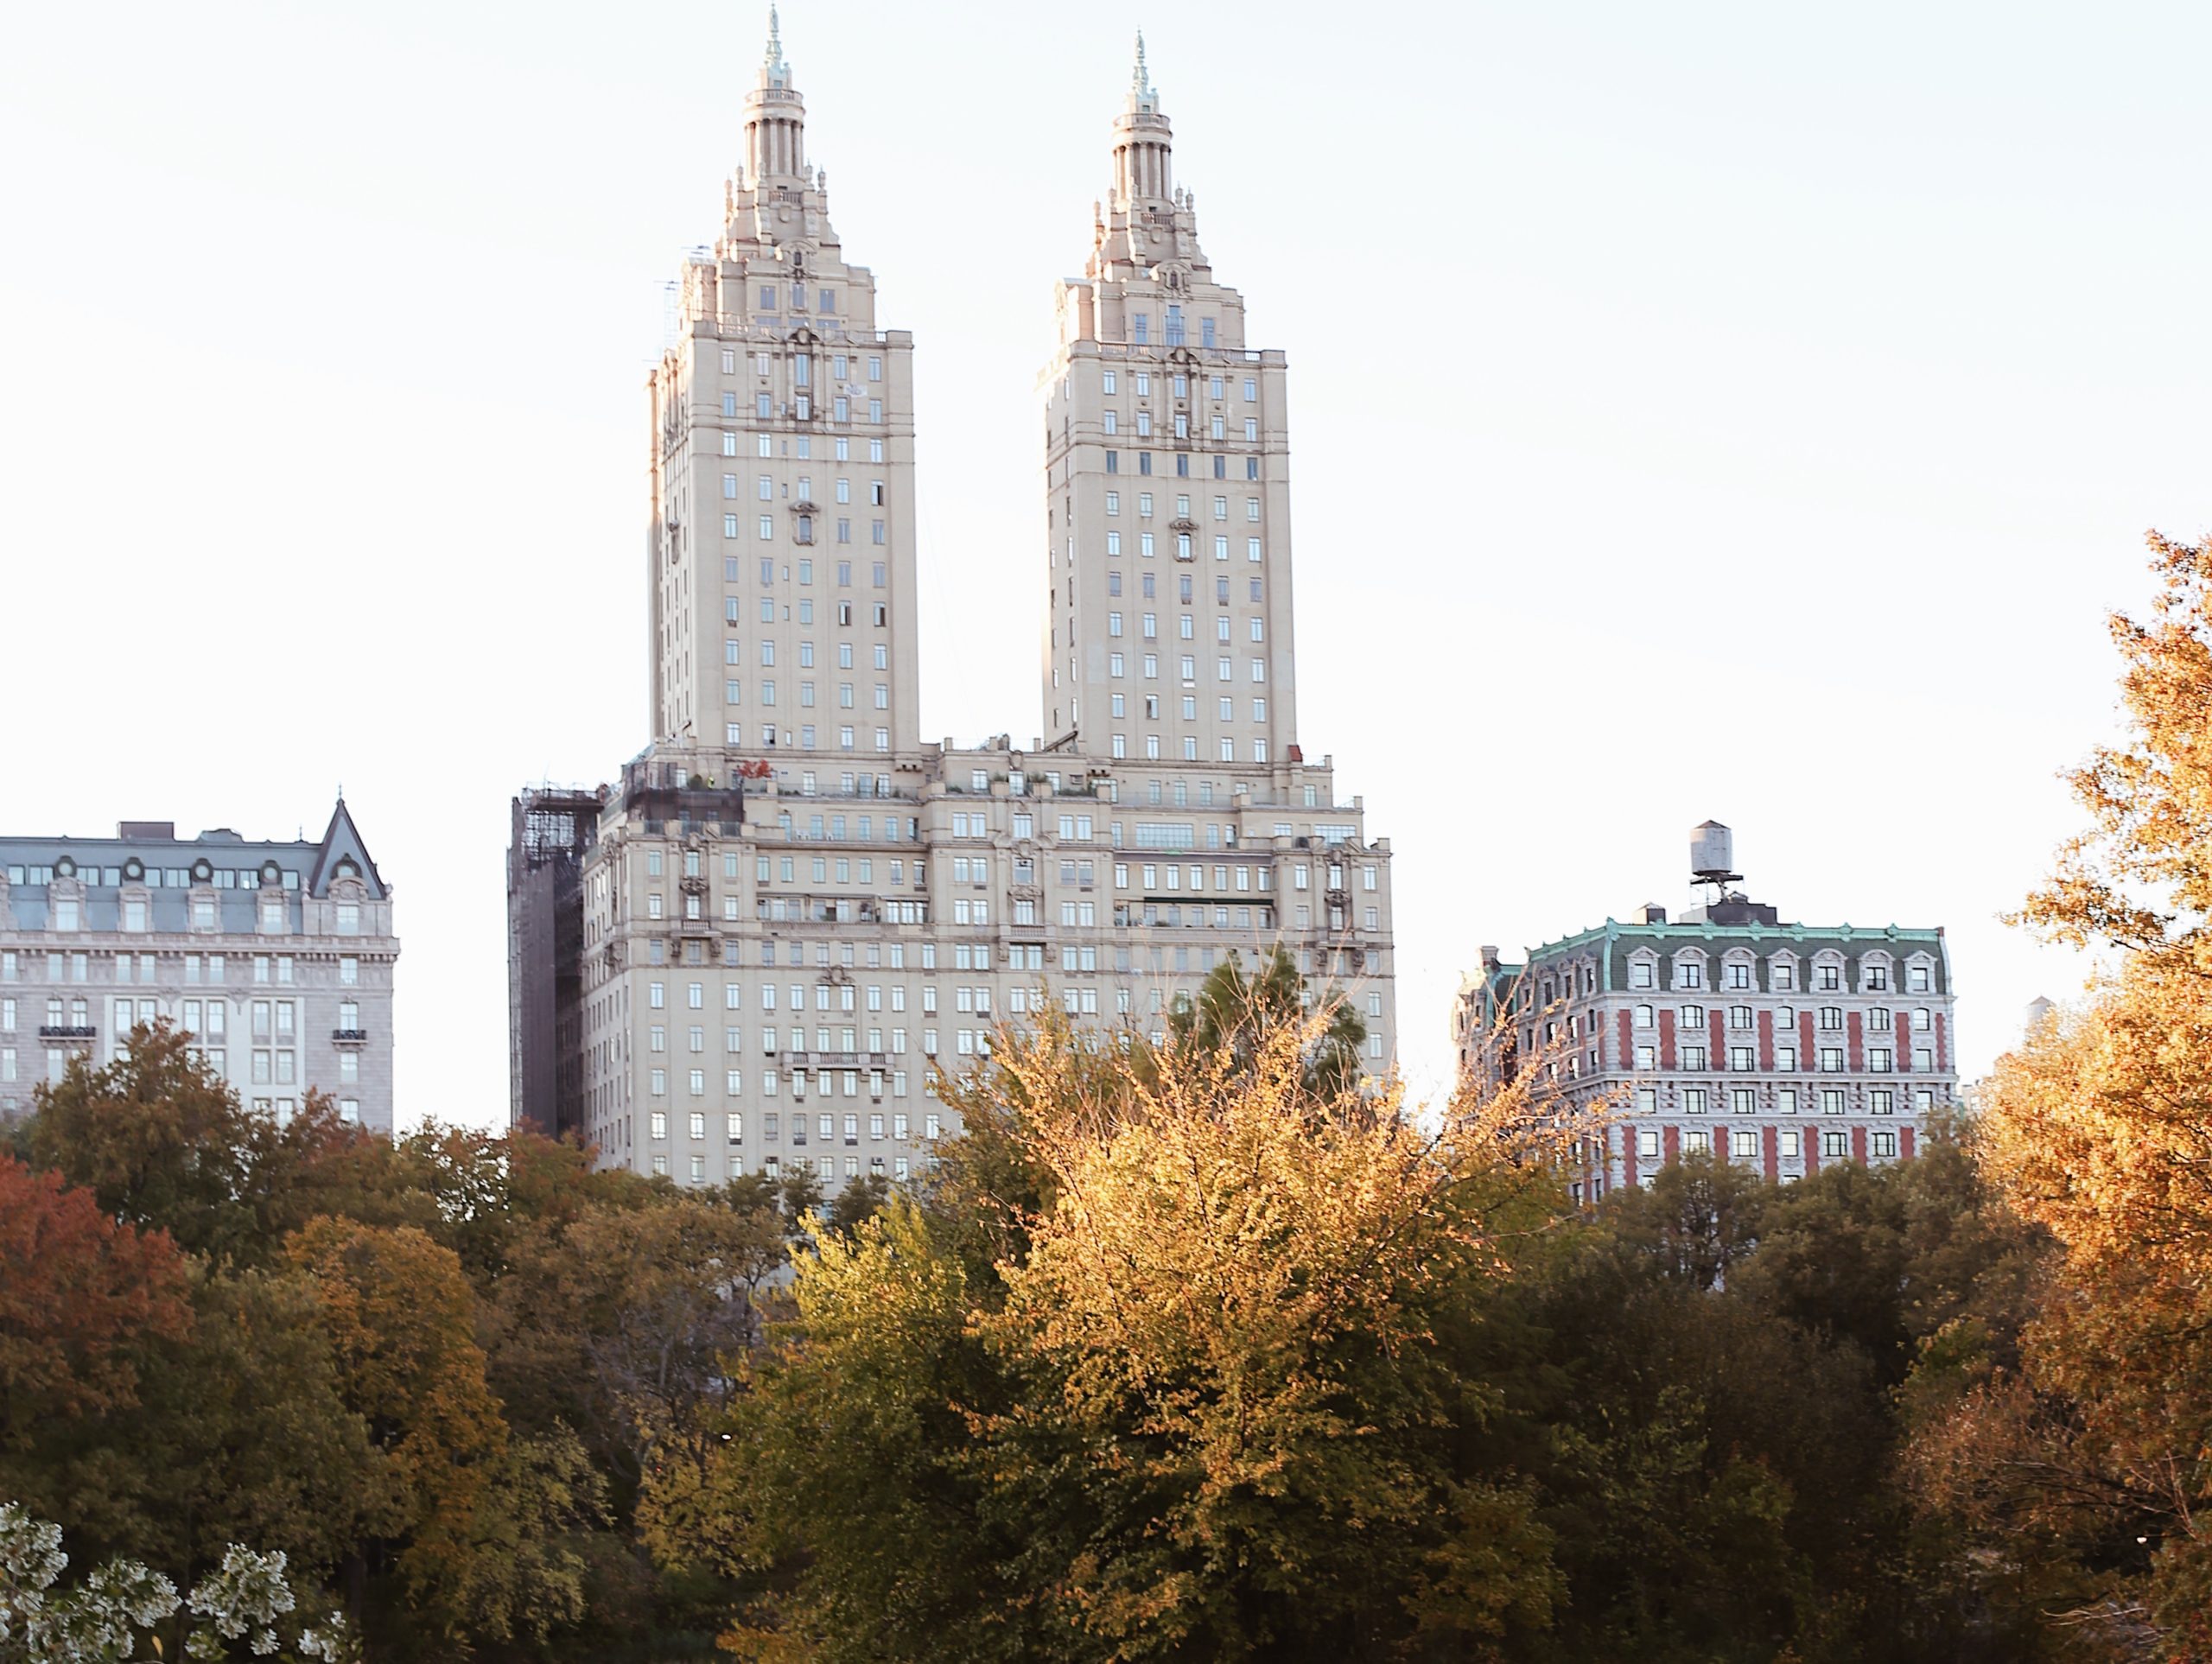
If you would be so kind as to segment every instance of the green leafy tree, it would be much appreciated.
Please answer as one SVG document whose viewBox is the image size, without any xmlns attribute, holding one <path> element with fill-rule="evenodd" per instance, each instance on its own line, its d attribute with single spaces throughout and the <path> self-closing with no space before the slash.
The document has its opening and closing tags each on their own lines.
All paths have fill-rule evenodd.
<svg viewBox="0 0 2212 1664">
<path fill-rule="evenodd" d="M 81 1055 L 73 1058 L 60 1082 L 39 1088 L 24 1138 L 31 1163 L 92 1192 L 104 1214 L 136 1225 L 166 1230 L 187 1253 L 251 1256 L 259 1235 L 255 1201 L 260 1186 L 256 1174 L 276 1134 L 273 1122 L 245 1111 L 233 1093 L 191 1054 L 183 1034 L 165 1021 L 134 1031 L 128 1051 L 97 1070 Z"/>
<path fill-rule="evenodd" d="M 75 1534 L 105 1552 L 124 1553 L 194 1577 L 215 1566 L 230 1544 L 249 1540 L 281 1553 L 302 1577 L 327 1578 L 384 1513 L 390 1500 L 365 1420 L 345 1403 L 313 1283 L 292 1269 L 222 1273 L 197 1262 L 190 1271 L 191 1335 L 149 1351 L 137 1408 L 73 1430 L 54 1428 L 14 1466 L 0 1463 L 0 1486 L 42 1496 Z"/>
<path fill-rule="evenodd" d="M 1235 949 L 1206 975 L 1192 998 L 1179 1000 L 1169 1014 L 1167 1031 L 1172 1049 L 1204 1053 L 1226 1051 L 1241 1069 L 1250 1069 L 1266 1037 L 1294 1027 L 1305 1034 L 1305 1088 L 1312 1094 L 1326 1097 L 1347 1094 L 1359 1077 L 1361 1050 L 1366 1037 L 1365 1023 L 1341 995 L 1332 995 L 1320 1001 L 1319 1019 L 1306 1022 L 1306 985 L 1291 955 L 1279 945 L 1262 954 L 1248 976 Z"/>
<path fill-rule="evenodd" d="M 892 1192 L 888 1181 L 880 1175 L 870 1175 L 861 1178 L 849 1179 L 826 1209 L 824 1222 L 830 1229 L 848 1234 L 883 1210 Z"/>
</svg>

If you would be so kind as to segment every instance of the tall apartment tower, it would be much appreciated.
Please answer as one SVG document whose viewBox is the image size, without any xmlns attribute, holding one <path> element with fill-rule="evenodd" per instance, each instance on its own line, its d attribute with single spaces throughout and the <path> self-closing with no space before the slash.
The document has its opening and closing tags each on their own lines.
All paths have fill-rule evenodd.
<svg viewBox="0 0 2212 1664">
<path fill-rule="evenodd" d="M 772 16 L 767 51 L 745 104 L 742 165 L 727 183 L 720 238 L 692 254 L 683 270 L 677 338 L 650 379 L 654 430 L 647 552 L 652 638 L 651 721 L 655 739 L 702 747 L 842 756 L 881 765 L 918 746 L 911 334 L 877 330 L 874 275 L 847 262 L 829 215 L 825 175 L 807 162 L 804 101 L 793 85 Z"/>
<path fill-rule="evenodd" d="M 1051 613 L 1042 684 L 1046 733 L 1089 757 L 1271 767 L 1297 759 L 1285 354 L 1247 348 L 1243 296 L 1217 281 L 1198 238 L 1194 198 L 1173 183 L 1171 124 L 1151 84 L 1140 36 L 1130 89 L 1113 130 L 1111 193 L 1095 213 L 1085 275 L 1058 286 L 1058 349 L 1046 375 L 1046 490 Z"/>
<path fill-rule="evenodd" d="M 1213 283 L 1169 172 L 1168 130 L 1141 66 L 1115 135 L 1113 213 L 1098 216 L 1088 276 L 1061 287 L 1061 331 L 1049 380 L 1047 735 L 1020 747 L 1005 733 L 972 746 L 918 739 L 911 337 L 875 329 L 874 279 L 845 260 L 805 158 L 802 107 L 772 25 L 766 60 L 746 104 L 746 167 L 727 190 L 721 241 L 686 264 L 677 339 L 652 376 L 652 741 L 603 791 L 594 836 L 575 835 L 576 880 L 512 886 L 518 1121 L 567 1127 L 566 1059 L 532 1070 L 531 1032 L 580 1037 L 576 1124 L 604 1162 L 695 1184 L 806 1168 L 824 1183 L 916 1177 L 957 1123 L 937 1084 L 988 1057 L 995 1032 L 1047 1011 L 1161 1038 L 1176 1001 L 1234 953 L 1247 964 L 1281 944 L 1314 981 L 1347 994 L 1368 1026 L 1368 1065 L 1379 1074 L 1395 1053 L 1389 842 L 1367 839 L 1360 800 L 1338 801 L 1328 758 L 1307 763 L 1294 740 L 1283 355 L 1246 351 L 1239 296 Z M 519 810 L 512 871 L 528 876 L 544 861 Z M 582 957 L 570 996 L 563 963 L 539 965 L 540 943 Z"/>
</svg>

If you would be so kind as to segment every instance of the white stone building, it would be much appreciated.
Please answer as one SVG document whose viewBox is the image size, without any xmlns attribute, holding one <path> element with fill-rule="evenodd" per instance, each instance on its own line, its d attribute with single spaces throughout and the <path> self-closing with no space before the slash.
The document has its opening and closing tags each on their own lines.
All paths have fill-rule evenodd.
<svg viewBox="0 0 2212 1664">
<path fill-rule="evenodd" d="M 1113 137 L 1113 191 L 1098 217 L 1085 277 L 1060 286 L 1060 341 L 1045 377 L 1048 626 L 1041 741 L 966 747 L 918 740 L 911 336 L 878 327 L 870 273 L 847 262 L 805 147 L 803 106 L 774 34 L 746 110 L 745 166 L 727 188 L 722 235 L 685 267 L 677 342 L 652 376 L 652 743 L 613 783 L 581 879 L 584 1133 L 608 1162 L 696 1184 L 809 1163 L 830 1188 L 856 1176 L 910 1177 L 950 1126 L 931 1071 L 971 1066 L 1001 1023 L 1019 1024 L 1049 1000 L 1084 1019 L 1160 1033 L 1174 1000 L 1233 950 L 1247 962 L 1277 943 L 1362 1013 L 1376 1072 L 1395 1055 L 1389 845 L 1368 839 L 1359 798 L 1339 799 L 1331 759 L 1305 760 L 1294 705 L 1284 355 L 1246 347 L 1240 296 L 1216 283 L 1198 245 L 1191 199 L 1172 185 L 1168 126 L 1141 63 Z"/>
<path fill-rule="evenodd" d="M 112 838 L 0 836 L 0 1117 L 28 1111 L 36 1083 L 59 1080 L 73 1052 L 105 1064 L 119 1054 L 134 1026 L 164 1018 L 188 1032 L 207 1062 L 251 1108 L 286 1120 L 311 1089 L 328 1095 L 344 1118 L 388 1135 L 392 1131 L 392 989 L 397 955 L 391 896 L 341 799 L 320 842 L 248 840 L 224 828 L 181 838 L 171 822 L 124 822 Z"/>
</svg>

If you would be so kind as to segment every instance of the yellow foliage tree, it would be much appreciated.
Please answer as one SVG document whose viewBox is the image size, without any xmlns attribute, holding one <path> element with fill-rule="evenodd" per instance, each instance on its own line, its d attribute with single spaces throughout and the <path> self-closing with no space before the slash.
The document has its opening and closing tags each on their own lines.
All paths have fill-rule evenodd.
<svg viewBox="0 0 2212 1664">
<path fill-rule="evenodd" d="M 1559 1216 L 1552 1146 L 1576 1134 L 1514 1084 L 1431 1133 L 1402 1115 L 1395 1086 L 1365 1093 L 1311 1065 L 1332 1015 L 1281 1012 L 1213 1045 L 1179 1045 L 1163 1056 L 1052 1024 L 995 1046 L 992 1068 L 959 1089 L 963 1111 L 1006 1147 L 982 1165 L 993 1194 L 958 1182 L 919 1212 L 903 1203 L 798 1267 L 798 1319 L 740 1410 L 721 1472 L 722 1512 L 753 1522 L 724 1566 L 767 1576 L 772 1589 L 728 1644 L 752 1657 L 1070 1659 L 1485 1656 L 1504 1635 L 1543 1624 L 1560 1587 L 1526 1485 L 1464 1459 L 1467 1438 L 1496 1412 L 1495 1394 L 1452 1357 L 1522 1237 Z M 962 1260 L 976 1238 L 952 1212 L 1001 1204 L 1020 1216 L 995 1265 Z"/>
<path fill-rule="evenodd" d="M 2053 880 L 2029 899 L 2023 918 L 2059 941 L 2112 949 L 2117 955 L 2085 1009 L 2050 1025 L 1994 1070 L 1974 1136 L 1983 1160 L 2015 1208 L 2057 1237 L 2063 1262 L 2022 1341 L 2018 1374 L 1998 1372 L 1926 1432 L 1920 1455 L 1938 1496 L 2003 1527 L 2011 1559 L 2043 1557 L 2045 1600 L 2082 1642 L 2114 1656 L 2212 1659 L 2212 543 L 2183 543 L 2150 537 L 2159 594 L 2148 619 L 2113 616 L 2129 732 L 2124 744 L 2101 748 L 2070 778 L 2092 826 L 2063 849 Z"/>
<path fill-rule="evenodd" d="M 341 1396 L 350 1410 L 364 1418 L 384 1459 L 388 1500 L 378 1521 L 417 1608 L 459 1626 L 485 1488 L 506 1451 L 507 1432 L 497 1400 L 486 1386 L 486 1359 L 474 1337 L 475 1302 L 457 1255 L 412 1227 L 385 1228 L 324 1217 L 310 1223 L 289 1243 L 290 1260 L 312 1275 L 338 1367 Z"/>
</svg>

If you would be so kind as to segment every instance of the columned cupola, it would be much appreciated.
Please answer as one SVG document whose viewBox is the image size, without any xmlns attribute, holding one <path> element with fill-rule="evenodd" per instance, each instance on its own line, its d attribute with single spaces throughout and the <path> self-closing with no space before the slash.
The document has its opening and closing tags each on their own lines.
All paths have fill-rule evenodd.
<svg viewBox="0 0 2212 1664">
<path fill-rule="evenodd" d="M 778 15 L 772 7 L 767 42 L 755 86 L 745 97 L 745 149 L 747 175 L 756 187 L 801 187 L 811 182 L 805 162 L 803 98 L 792 86 L 790 68 L 783 55 Z"/>
</svg>

